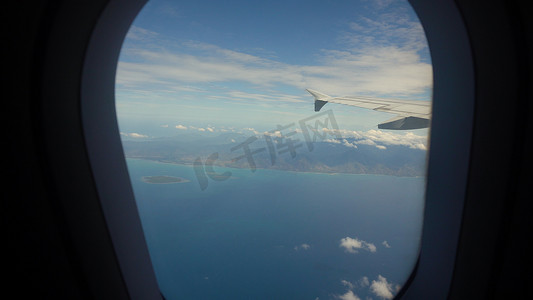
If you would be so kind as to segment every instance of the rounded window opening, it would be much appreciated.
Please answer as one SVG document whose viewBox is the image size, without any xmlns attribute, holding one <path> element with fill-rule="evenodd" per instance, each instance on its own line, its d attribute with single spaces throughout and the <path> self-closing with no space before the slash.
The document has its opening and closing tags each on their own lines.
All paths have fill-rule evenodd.
<svg viewBox="0 0 533 300">
<path fill-rule="evenodd" d="M 131 27 L 123 45 L 117 71 L 116 92 L 117 115 L 131 180 L 159 286 L 166 299 L 392 299 L 408 279 L 416 262 L 420 245 L 424 204 L 426 161 L 431 110 L 432 70 L 429 51 L 422 27 L 408 1 L 342 1 L 333 3 L 293 1 L 266 2 L 172 1 L 154 0 L 145 6 Z"/>
</svg>

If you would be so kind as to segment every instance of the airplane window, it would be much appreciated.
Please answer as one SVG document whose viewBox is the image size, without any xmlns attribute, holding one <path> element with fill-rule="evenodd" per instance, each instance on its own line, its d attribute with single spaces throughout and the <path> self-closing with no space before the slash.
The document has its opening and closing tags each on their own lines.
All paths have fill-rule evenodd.
<svg viewBox="0 0 533 300">
<path fill-rule="evenodd" d="M 175 1 L 153 0 L 144 7 L 129 30 L 121 50 L 116 79 L 116 108 L 128 169 L 150 254 L 161 291 L 167 299 L 392 299 L 407 281 L 417 261 L 421 238 L 433 79 L 430 54 L 422 26 L 407 1 L 235 1 Z"/>
</svg>

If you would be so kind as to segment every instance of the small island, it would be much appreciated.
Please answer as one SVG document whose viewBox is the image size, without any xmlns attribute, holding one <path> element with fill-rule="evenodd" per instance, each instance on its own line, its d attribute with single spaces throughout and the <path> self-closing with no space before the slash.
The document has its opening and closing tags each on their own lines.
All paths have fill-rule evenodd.
<svg viewBox="0 0 533 300">
<path fill-rule="evenodd" d="M 178 177 L 159 175 L 161 176 L 144 176 L 142 177 L 142 181 L 147 183 L 154 184 L 166 184 L 177 183 L 181 183 L 190 182 L 187 179 Z"/>
</svg>

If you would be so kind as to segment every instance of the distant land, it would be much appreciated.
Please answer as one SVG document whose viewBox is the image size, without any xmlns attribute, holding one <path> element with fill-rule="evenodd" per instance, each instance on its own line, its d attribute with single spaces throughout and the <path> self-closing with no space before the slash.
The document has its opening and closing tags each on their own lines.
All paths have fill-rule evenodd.
<svg viewBox="0 0 533 300">
<path fill-rule="evenodd" d="M 256 169 L 272 169 L 301 172 L 363 174 L 372 174 L 410 177 L 425 176 L 426 151 L 401 145 L 386 145 L 386 149 L 379 149 L 374 145 L 358 144 L 357 148 L 345 146 L 341 143 L 319 141 L 313 142 L 313 150 L 309 151 L 304 141 L 299 141 L 299 146 L 295 148 L 296 153 L 294 158 L 290 152 L 277 149 L 271 152 L 266 142 L 260 137 L 248 146 L 251 152 L 258 151 L 251 156 Z M 242 134 L 229 133 L 214 137 L 186 135 L 173 137 L 146 139 L 137 141 L 131 140 L 123 140 L 123 145 L 126 157 L 150 160 L 167 163 L 192 165 L 199 157 L 203 164 L 211 154 L 218 153 L 218 158 L 213 162 L 213 166 L 218 166 L 236 168 L 252 168 L 243 148 L 236 147 L 241 144 L 249 137 Z M 343 139 L 353 143 L 353 139 Z"/>
<path fill-rule="evenodd" d="M 142 179 L 143 182 L 154 184 L 162 184 L 181 183 L 188 182 L 190 181 L 184 178 L 169 176 L 143 176 Z"/>
</svg>

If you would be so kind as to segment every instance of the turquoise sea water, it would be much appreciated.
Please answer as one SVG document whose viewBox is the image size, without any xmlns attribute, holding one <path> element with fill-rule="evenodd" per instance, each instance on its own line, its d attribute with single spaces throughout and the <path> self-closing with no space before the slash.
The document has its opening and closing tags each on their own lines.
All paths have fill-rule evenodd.
<svg viewBox="0 0 533 300">
<path fill-rule="evenodd" d="M 127 159 L 137 203 L 155 271 L 162 292 L 167 299 L 334 299 L 350 290 L 361 299 L 368 297 L 380 299 L 361 279 L 366 276 L 370 284 L 380 276 L 385 277 L 393 292 L 407 280 L 418 255 L 423 210 L 424 178 L 410 178 L 375 175 L 322 174 L 289 172 L 259 169 L 254 173 L 246 169 L 217 168 L 216 172 L 232 171 L 232 177 L 224 181 L 209 181 L 208 189 L 201 191 L 192 166 L 166 164 L 143 160 Z M 341 239 L 347 237 L 365 241 L 376 246 L 375 252 L 359 248 L 358 253 L 350 253 L 340 246 Z M 187 178 L 190 182 L 169 184 L 152 184 L 141 181 L 142 176 L 166 175 Z M 385 240 L 390 247 L 382 245 Z M 343 282 L 351 282 L 352 287 Z"/>
</svg>

